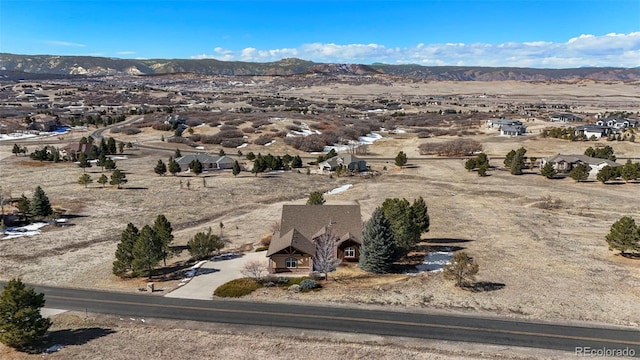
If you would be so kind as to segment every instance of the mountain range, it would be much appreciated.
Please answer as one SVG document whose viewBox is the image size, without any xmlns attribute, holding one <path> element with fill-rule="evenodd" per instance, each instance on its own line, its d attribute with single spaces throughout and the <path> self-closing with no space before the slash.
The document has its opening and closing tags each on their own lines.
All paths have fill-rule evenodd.
<svg viewBox="0 0 640 360">
<path fill-rule="evenodd" d="M 395 76 L 427 80 L 471 81 L 502 81 L 506 80 L 527 81 L 566 80 L 586 79 L 611 81 L 616 80 L 640 80 L 640 68 L 595 68 L 549 69 L 506 67 L 442 66 L 401 65 L 377 64 L 368 65 L 316 63 L 300 59 L 290 58 L 268 63 L 246 62 L 231 62 L 212 59 L 125 59 L 82 56 L 24 55 L 0 53 L 0 78 L 32 78 L 80 76 L 133 75 L 152 75 L 178 73 L 191 73 L 209 75 L 245 76 L 252 75 L 284 76 L 288 75 L 315 74 L 331 76 L 345 75 L 362 76 L 384 74 Z"/>
</svg>

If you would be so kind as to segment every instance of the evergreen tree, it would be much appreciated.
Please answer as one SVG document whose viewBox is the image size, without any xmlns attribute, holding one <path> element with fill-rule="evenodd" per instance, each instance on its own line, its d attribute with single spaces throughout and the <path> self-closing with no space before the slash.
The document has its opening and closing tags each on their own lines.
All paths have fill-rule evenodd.
<svg viewBox="0 0 640 360">
<path fill-rule="evenodd" d="M 22 218 L 24 222 L 28 221 L 31 216 L 31 203 L 29 199 L 23 194 L 22 194 L 17 204 L 18 211 L 20 212 Z"/>
<path fill-rule="evenodd" d="M 17 156 L 21 153 L 21 149 L 19 145 L 18 144 L 14 144 L 12 151 L 12 153 L 16 155 Z"/>
<path fill-rule="evenodd" d="M 396 253 L 395 260 L 407 255 L 410 250 L 419 242 L 422 231 L 419 224 L 416 223 L 413 210 L 408 200 L 396 198 L 387 198 L 382 205 L 382 209 L 384 216 L 389 222 L 392 228 Z"/>
<path fill-rule="evenodd" d="M 241 172 L 241 168 L 237 160 L 236 160 L 233 165 L 232 171 L 234 176 L 236 176 Z"/>
<path fill-rule="evenodd" d="M 107 157 L 104 164 L 104 168 L 108 170 L 115 170 L 117 166 L 115 161 L 114 161 L 109 157 Z"/>
<path fill-rule="evenodd" d="M 166 166 L 161 159 L 159 159 L 156 166 L 155 165 L 154 172 L 157 174 L 161 176 L 165 175 L 167 171 L 167 167 Z"/>
<path fill-rule="evenodd" d="M 101 167 L 101 171 L 104 171 L 104 166 L 105 168 L 107 158 L 106 157 L 105 153 L 101 153 L 98 157 L 96 162 L 96 166 L 100 166 Z"/>
<path fill-rule="evenodd" d="M 182 157 L 181 152 L 177 147 L 174 154 L 174 158 L 176 159 Z"/>
<path fill-rule="evenodd" d="M 147 276 L 151 279 L 153 269 L 162 258 L 162 252 L 163 244 L 156 236 L 153 230 L 149 225 L 145 225 L 137 238 L 132 251 L 133 256 L 132 267 L 133 271 L 136 276 L 146 271 Z"/>
<path fill-rule="evenodd" d="M 102 185 L 103 188 L 107 182 L 108 184 L 108 178 L 105 174 L 101 174 L 100 178 L 98 178 L 97 182 Z"/>
<path fill-rule="evenodd" d="M 324 204 L 326 200 L 324 198 L 322 193 L 320 192 L 315 191 L 310 194 L 306 203 L 308 205 L 320 205 Z"/>
<path fill-rule="evenodd" d="M 22 350 L 26 349 L 33 345 L 45 335 L 52 323 L 49 319 L 43 318 L 40 311 L 45 306 L 44 294 L 40 293 L 36 293 L 34 289 L 24 285 L 20 279 L 13 279 L 9 281 L 0 294 L 0 341 L 7 346 Z"/>
<path fill-rule="evenodd" d="M 213 234 L 211 228 L 209 227 L 207 232 L 198 232 L 193 238 L 189 240 L 187 244 L 189 253 L 193 258 L 197 259 L 201 259 L 205 258 L 218 251 L 224 247 L 224 243 L 217 235 Z"/>
<path fill-rule="evenodd" d="M 413 215 L 413 220 L 416 224 L 421 232 L 422 233 L 429 231 L 430 224 L 430 220 L 428 212 L 428 208 L 423 198 L 420 196 L 419 198 L 415 199 L 411 206 L 411 210 Z"/>
<path fill-rule="evenodd" d="M 172 158 L 169 162 L 168 171 L 174 176 L 181 171 L 180 165 L 173 159 Z"/>
<path fill-rule="evenodd" d="M 300 168 L 303 166 L 303 162 L 300 156 L 298 155 L 297 155 L 292 159 L 291 166 L 293 168 Z"/>
<path fill-rule="evenodd" d="M 617 169 L 611 166 L 608 165 L 603 167 L 603 168 L 599 170 L 596 177 L 598 181 L 602 182 L 603 184 L 610 180 L 612 180 L 618 177 L 618 173 Z"/>
<path fill-rule="evenodd" d="M 611 226 L 609 234 L 607 234 L 605 238 L 608 244 L 610 250 L 618 250 L 624 255 L 630 252 L 640 252 L 640 228 L 638 228 L 633 218 L 625 215 Z"/>
<path fill-rule="evenodd" d="M 506 168 L 510 168 L 512 164 L 514 158 L 516 154 L 516 151 L 512 149 L 506 155 L 504 161 L 504 165 Z"/>
<path fill-rule="evenodd" d="M 100 154 L 107 154 L 109 153 L 109 149 L 106 141 L 105 138 L 101 138 L 100 145 L 99 144 Z"/>
<path fill-rule="evenodd" d="M 164 266 L 166 266 L 166 260 L 170 253 L 170 245 L 174 238 L 172 234 L 172 228 L 171 224 L 164 215 L 158 215 L 155 221 L 153 226 L 153 230 L 157 239 L 162 245 L 162 252 L 161 257 L 164 262 Z"/>
<path fill-rule="evenodd" d="M 395 158 L 395 165 L 401 167 L 405 166 L 407 163 L 407 155 L 402 151 L 400 151 Z"/>
<path fill-rule="evenodd" d="M 477 167 L 476 160 L 475 158 L 470 158 L 472 159 L 468 159 L 465 163 L 465 170 L 466 168 L 469 172 Z"/>
<path fill-rule="evenodd" d="M 546 163 L 541 169 L 541 175 L 545 176 L 546 178 L 551 179 L 555 177 L 557 173 L 556 169 L 553 166 L 550 162 L 546 162 Z"/>
<path fill-rule="evenodd" d="M 194 159 L 194 160 L 190 162 L 189 167 L 192 173 L 193 173 L 196 175 L 197 175 L 201 174 L 203 170 L 203 166 L 201 162 L 197 159 Z"/>
<path fill-rule="evenodd" d="M 93 181 L 93 180 L 89 174 L 84 173 L 79 177 L 78 182 L 79 184 L 84 185 L 85 188 L 87 188 L 88 184 L 92 183 Z"/>
<path fill-rule="evenodd" d="M 116 260 L 114 261 L 112 270 L 114 275 L 122 277 L 129 271 L 132 270 L 132 263 L 134 259 L 133 250 L 134 245 L 140 234 L 135 224 L 129 223 L 126 228 L 121 234 L 120 242 L 118 243 L 115 255 Z"/>
<path fill-rule="evenodd" d="M 247 160 L 252 161 L 256 158 L 256 156 L 253 152 L 249 152 L 248 154 L 247 152 L 246 158 Z"/>
<path fill-rule="evenodd" d="M 484 177 L 487 176 L 488 164 L 486 163 L 484 163 L 478 167 L 478 176 Z"/>
<path fill-rule="evenodd" d="M 113 154 L 111 155 L 117 154 L 117 149 L 116 142 L 114 138 L 110 137 L 107 142 L 108 154 Z"/>
<path fill-rule="evenodd" d="M 52 215 L 53 211 L 49 200 L 47 196 L 41 187 L 37 186 L 34 192 L 30 205 L 30 209 L 31 215 L 37 218 L 44 218 L 50 215 Z"/>
<path fill-rule="evenodd" d="M 78 158 L 79 163 L 78 166 L 84 169 L 83 170 L 85 173 L 87 168 L 92 166 L 88 159 L 87 155 L 84 154 L 84 152 L 81 152 Z"/>
<path fill-rule="evenodd" d="M 362 245 L 360 251 L 360 258 L 359 260 L 360 268 L 367 272 L 376 273 L 386 273 L 390 270 L 395 252 L 393 231 L 389 222 L 385 217 L 381 209 L 377 208 L 373 213 L 371 218 L 366 224 L 362 236 Z"/>
<path fill-rule="evenodd" d="M 640 173 L 638 171 L 639 167 L 640 169 L 639 163 L 636 164 L 632 163 L 630 159 L 629 158 L 623 167 L 622 167 L 620 171 L 620 175 L 624 180 L 628 182 L 629 181 L 634 180 L 640 177 Z"/>
<path fill-rule="evenodd" d="M 225 149 L 220 149 L 218 155 L 221 157 L 226 155 L 225 151 L 223 150 Z"/>
<path fill-rule="evenodd" d="M 125 183 L 127 183 L 127 181 L 125 173 L 117 169 L 111 174 L 111 178 L 110 183 L 112 185 L 116 185 L 117 189 L 121 189 L 121 185 Z"/>
<path fill-rule="evenodd" d="M 527 150 L 522 147 L 516 151 L 511 163 L 510 170 L 511 174 L 515 175 L 519 175 L 523 174 L 523 170 L 525 166 L 525 155 L 526 151 Z"/>
<path fill-rule="evenodd" d="M 444 266 L 443 271 L 444 278 L 455 280 L 456 282 L 456 286 L 461 287 L 466 285 L 475 279 L 475 276 L 478 272 L 479 268 L 478 264 L 474 262 L 473 258 L 461 250 L 455 254 L 450 263 Z"/>
<path fill-rule="evenodd" d="M 573 179 L 578 182 L 587 180 L 589 176 L 590 168 L 589 166 L 583 163 L 578 163 L 580 164 L 575 165 L 571 171 L 569 172 L 569 176 Z"/>
<path fill-rule="evenodd" d="M 121 155 L 124 152 L 125 144 L 124 142 L 118 142 L 118 150 Z"/>
</svg>

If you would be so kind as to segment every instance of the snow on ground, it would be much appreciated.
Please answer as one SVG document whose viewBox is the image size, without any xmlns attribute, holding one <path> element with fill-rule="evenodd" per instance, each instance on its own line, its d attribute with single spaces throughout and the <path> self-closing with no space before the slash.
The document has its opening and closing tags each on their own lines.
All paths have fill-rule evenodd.
<svg viewBox="0 0 640 360">
<path fill-rule="evenodd" d="M 277 140 L 273 140 L 270 142 L 265 144 L 264 146 L 269 146 L 275 143 L 276 141 Z"/>
<path fill-rule="evenodd" d="M 20 132 L 8 134 L 0 134 L 0 141 L 7 140 L 13 140 L 30 138 L 43 137 L 47 137 L 65 134 L 73 128 L 64 126 L 51 132 L 37 132 L 39 133 L 31 132 Z"/>
<path fill-rule="evenodd" d="M 244 143 L 240 145 L 235 148 L 243 148 L 249 145 L 247 144 L 249 143 Z"/>
<path fill-rule="evenodd" d="M 416 266 L 418 272 L 437 272 L 441 271 L 445 265 L 449 264 L 453 256 L 453 252 L 446 252 L 440 251 L 438 252 L 431 252 L 426 255 L 422 263 Z"/>
<path fill-rule="evenodd" d="M 1 238 L 4 240 L 16 238 L 24 236 L 33 236 L 41 234 L 40 229 L 49 224 L 44 222 L 37 222 L 21 227 L 9 227 L 4 230 L 5 237 Z"/>
<path fill-rule="evenodd" d="M 13 133 L 11 134 L 0 134 L 0 141 L 7 140 L 12 140 L 30 138 L 36 137 L 39 135 L 28 133 Z"/>
<path fill-rule="evenodd" d="M 343 192 L 347 190 L 353 186 L 353 184 L 347 184 L 331 190 L 325 193 L 327 195 L 332 195 L 337 194 Z"/>
<path fill-rule="evenodd" d="M 337 152 L 340 153 L 348 152 L 352 149 L 362 145 L 371 145 L 376 141 L 382 138 L 382 135 L 375 133 L 370 133 L 360 137 L 359 136 L 358 141 L 350 141 L 349 144 L 343 145 L 339 145 L 325 146 L 322 152 L 328 152 L 333 149 Z"/>
<path fill-rule="evenodd" d="M 126 156 L 111 156 L 109 157 L 113 160 L 124 160 L 129 158 Z"/>
</svg>

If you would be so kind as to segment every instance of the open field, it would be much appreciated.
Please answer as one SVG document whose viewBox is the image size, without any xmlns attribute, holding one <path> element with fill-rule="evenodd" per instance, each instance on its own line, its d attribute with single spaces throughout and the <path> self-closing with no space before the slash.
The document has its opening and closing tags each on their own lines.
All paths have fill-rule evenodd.
<svg viewBox="0 0 640 360">
<path fill-rule="evenodd" d="M 481 265 L 478 280 L 495 284 L 498 290 L 477 292 L 459 290 L 436 273 L 372 276 L 350 268 L 341 268 L 320 292 L 296 294 L 274 288 L 260 289 L 248 297 L 253 300 L 380 305 L 423 311 L 448 309 L 530 319 L 584 321 L 639 327 L 640 317 L 637 307 L 640 296 L 640 261 L 620 257 L 609 251 L 604 238 L 613 222 L 626 214 L 640 221 L 640 183 L 617 184 L 577 183 L 570 179 L 547 180 L 533 171 L 517 177 L 495 168 L 485 179 L 465 170 L 461 159 L 436 159 L 418 155 L 419 144 L 460 138 L 447 135 L 422 140 L 412 133 L 387 134 L 368 148 L 367 162 L 381 175 L 373 177 L 342 177 L 292 172 L 255 175 L 245 172 L 234 178 L 230 171 L 206 174 L 206 185 L 201 176 L 158 177 L 152 170 L 158 159 L 166 160 L 177 146 L 159 141 L 162 132 L 145 127 L 139 135 L 113 134 L 116 138 L 141 145 L 125 151 L 126 159 L 117 161 L 118 168 L 126 170 L 128 181 L 122 190 L 91 184 L 87 190 L 76 182 L 83 170 L 70 163 L 42 163 L 11 155 L 12 142 L 0 142 L 0 185 L 14 197 L 30 194 L 37 185 L 41 185 L 55 207 L 73 215 L 63 227 L 48 227 L 37 237 L 0 240 L 0 279 L 20 277 L 27 283 L 136 291 L 146 280 L 122 281 L 110 274 L 113 255 L 121 232 L 129 221 L 139 227 L 152 223 L 158 214 L 164 214 L 174 226 L 175 245 L 184 245 L 197 232 L 210 227 L 217 233 L 221 221 L 229 249 L 258 243 L 280 216 L 282 204 L 303 203 L 312 191 L 327 191 L 345 184 L 354 184 L 345 192 L 325 196 L 328 203 L 360 203 L 364 221 L 387 197 L 424 198 L 429 208 L 432 226 L 419 250 L 465 249 Z M 281 94 L 319 98 L 333 96 L 426 95 L 489 94 L 492 109 L 505 102 L 540 102 L 542 98 L 575 105 L 585 111 L 639 111 L 638 84 L 584 82 L 573 84 L 525 83 L 436 83 L 357 87 L 338 84 L 311 88 L 281 89 Z M 508 138 L 482 128 L 480 120 L 467 137 L 479 141 L 490 158 L 504 156 L 509 150 L 525 146 L 528 156 L 544 157 L 558 153 L 581 154 L 588 146 L 611 145 L 618 157 L 640 159 L 640 142 L 576 142 L 538 137 L 537 132 L 550 124 L 537 117 L 526 123 L 532 133 L 524 137 Z M 184 331 L 203 347 L 236 341 L 238 348 L 252 337 L 236 333 L 205 339 L 197 330 Z M 143 339 L 140 328 L 125 326 L 116 333 L 82 346 L 112 348 L 117 344 L 100 343 L 123 335 Z M 303 154 L 278 141 L 271 147 L 249 144 L 242 152 Z M 269 342 L 275 349 L 265 355 L 276 358 L 286 350 L 302 351 L 299 342 L 280 339 Z M 414 348 L 405 348 L 407 357 L 455 359 L 465 354 L 451 353 L 420 356 Z M 360 344 L 374 358 L 398 358 L 397 353 Z M 395 157 L 399 150 L 408 154 L 410 167 L 399 169 L 386 159 Z M 348 344 L 327 358 L 363 358 Z M 157 280 L 156 285 L 165 293 L 177 285 L 179 272 L 175 276 Z M 188 268 L 186 251 L 169 260 L 177 269 Z M 101 173 L 95 166 L 86 170 L 95 180 Z M 220 145 L 204 145 L 206 151 L 217 153 Z M 558 206 L 546 210 L 545 201 L 551 200 Z M 490 165 L 502 167 L 502 159 L 493 159 Z M 195 150 L 179 145 L 184 153 Z M 144 145 L 167 148 L 161 151 Z M 170 333 L 159 331 L 160 339 Z M 303 118 L 291 112 L 291 119 Z M 80 351 L 71 358 L 83 358 Z M 321 343 L 317 351 L 327 350 Z M 229 103 L 230 108 L 244 103 Z M 508 113 L 506 117 L 523 118 Z"/>
</svg>

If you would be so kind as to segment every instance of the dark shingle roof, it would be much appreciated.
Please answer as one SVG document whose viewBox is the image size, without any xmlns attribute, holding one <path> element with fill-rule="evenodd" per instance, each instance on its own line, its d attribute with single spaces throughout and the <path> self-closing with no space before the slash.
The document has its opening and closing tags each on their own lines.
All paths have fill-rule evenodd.
<svg viewBox="0 0 640 360">
<path fill-rule="evenodd" d="M 266 256 L 270 256 L 276 253 L 289 247 L 291 247 L 304 253 L 312 256 L 315 255 L 315 245 L 307 238 L 303 235 L 296 229 L 292 229 L 283 235 L 283 236 L 273 239 L 269 246 Z"/>
<path fill-rule="evenodd" d="M 281 225 L 280 232 L 285 234 L 294 228 L 301 232 L 307 239 L 313 239 L 314 235 L 323 229 L 327 225 L 338 237 L 342 237 L 345 233 L 350 233 L 360 242 L 362 230 L 362 222 L 360 209 L 360 205 L 284 205 L 282 212 Z"/>
</svg>

